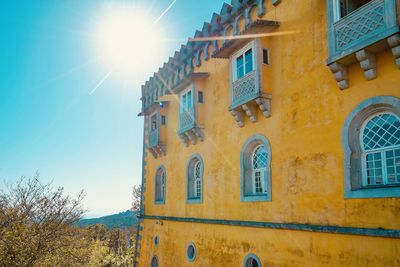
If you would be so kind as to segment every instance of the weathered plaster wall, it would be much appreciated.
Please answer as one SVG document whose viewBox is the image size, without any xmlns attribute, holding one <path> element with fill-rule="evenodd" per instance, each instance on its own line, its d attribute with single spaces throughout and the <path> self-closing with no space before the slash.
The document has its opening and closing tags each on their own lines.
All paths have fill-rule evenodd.
<svg viewBox="0 0 400 267">
<path fill-rule="evenodd" d="M 366 243 L 365 237 L 304 232 L 240 227 L 221 226 L 202 224 L 191 225 L 184 223 L 163 221 L 162 225 L 152 220 L 145 220 L 144 238 L 141 242 L 143 251 L 150 251 L 141 258 L 141 266 L 150 266 L 151 255 L 157 255 L 161 266 L 217 266 L 242 267 L 245 256 L 250 253 L 257 254 L 264 266 L 272 267 L 277 266 L 388 266 L 400 266 L 400 258 L 395 256 L 400 251 L 400 243 L 396 240 L 392 239 L 371 237 Z M 195 242 L 197 253 L 195 262 L 191 263 L 186 259 L 186 247 L 189 242 Z M 155 235 L 159 235 L 159 242 L 157 246 L 153 243 Z"/>
<path fill-rule="evenodd" d="M 349 66 L 350 88 L 343 91 L 339 90 L 333 76 L 325 62 L 328 56 L 327 34 L 326 1 L 316 0 L 284 0 L 276 7 L 271 7 L 271 1 L 267 1 L 267 12 L 264 19 L 273 19 L 283 22 L 278 31 L 299 30 L 299 34 L 276 37 L 262 38 L 262 45 L 270 49 L 271 66 L 263 66 L 263 82 L 264 92 L 272 94 L 272 116 L 265 119 L 259 112 L 257 123 L 252 123 L 246 118 L 244 128 L 239 128 L 229 112 L 229 60 L 213 59 L 204 62 L 195 72 L 209 72 L 210 76 L 201 84 L 196 85 L 204 94 L 204 103 L 199 106 L 200 122 L 204 128 L 205 141 L 185 147 L 178 136 L 178 102 L 173 100 L 165 110 L 167 117 L 166 137 L 167 156 L 155 159 L 147 152 L 145 171 L 146 175 L 145 210 L 147 215 L 163 215 L 168 216 L 316 224 L 393 229 L 400 229 L 400 198 L 362 199 L 344 199 L 343 155 L 341 132 L 346 117 L 359 103 L 368 98 L 380 95 L 400 96 L 400 73 L 389 50 L 376 55 L 378 78 L 369 82 L 365 79 L 361 68 L 356 64 Z M 391 239 L 278 230 L 258 229 L 210 225 L 164 222 L 164 226 L 154 225 L 154 221 L 145 220 L 141 252 L 141 266 L 147 266 L 153 252 L 168 266 L 178 266 L 171 263 L 186 263 L 185 248 L 188 241 L 194 241 L 199 250 L 199 260 L 195 262 L 197 266 L 237 266 L 248 252 L 256 253 L 267 266 L 312 266 L 311 261 L 317 266 L 329 263 L 333 266 L 343 265 L 362 266 L 399 266 L 400 241 Z M 261 133 L 269 139 L 272 152 L 271 170 L 272 180 L 272 202 L 240 202 L 240 150 L 246 139 L 257 133 Z M 204 162 L 203 189 L 203 202 L 199 204 L 186 204 L 186 161 L 194 153 L 200 153 Z M 165 166 L 167 173 L 166 197 L 165 205 L 154 205 L 154 180 L 156 168 L 161 164 Z M 161 242 L 158 248 L 154 248 L 150 239 L 156 234 L 160 236 Z M 231 260 L 232 265 L 221 264 Z"/>
</svg>

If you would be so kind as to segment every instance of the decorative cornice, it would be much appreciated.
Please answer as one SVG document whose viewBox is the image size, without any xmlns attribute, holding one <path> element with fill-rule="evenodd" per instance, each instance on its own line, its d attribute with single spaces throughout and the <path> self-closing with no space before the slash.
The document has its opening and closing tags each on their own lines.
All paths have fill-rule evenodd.
<svg viewBox="0 0 400 267">
<path fill-rule="evenodd" d="M 179 51 L 175 52 L 173 57 L 170 57 L 167 62 L 142 85 L 142 111 L 145 111 L 152 106 L 153 103 L 157 101 L 158 97 L 171 93 L 171 88 L 175 87 L 189 76 L 193 72 L 195 67 L 199 67 L 203 61 L 209 60 L 212 54 L 219 49 L 217 40 L 196 40 L 196 38 L 207 37 L 222 36 L 226 35 L 228 28 L 232 28 L 234 34 L 238 34 L 238 20 L 244 17 L 246 28 L 253 23 L 250 15 L 253 8 L 257 8 L 257 13 L 258 17 L 262 17 L 265 13 L 264 0 L 232 0 L 230 4 L 224 3 L 219 14 L 213 13 L 212 17 L 210 22 L 205 22 L 201 30 L 197 30 L 194 35 L 194 39 L 188 41 L 186 45 L 182 45 Z"/>
<path fill-rule="evenodd" d="M 304 224 L 294 223 L 283 223 L 269 222 L 251 221 L 229 220 L 198 218 L 177 217 L 165 216 L 144 215 L 140 215 L 140 218 L 144 219 L 159 220 L 183 222 L 194 223 L 214 224 L 235 226 L 265 228 L 273 229 L 290 230 L 314 232 L 331 233 L 336 234 L 353 235 L 368 236 L 400 239 L 400 230 L 396 229 L 368 228 L 351 227 L 343 226 L 321 225 Z"/>
</svg>

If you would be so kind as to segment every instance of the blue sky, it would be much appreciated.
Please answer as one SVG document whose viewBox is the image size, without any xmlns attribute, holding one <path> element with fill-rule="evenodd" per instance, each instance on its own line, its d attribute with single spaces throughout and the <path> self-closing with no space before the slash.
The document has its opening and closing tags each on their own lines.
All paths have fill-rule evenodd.
<svg viewBox="0 0 400 267">
<path fill-rule="evenodd" d="M 129 209 L 131 200 L 130 192 L 133 185 L 141 183 L 142 132 L 143 122 L 137 115 L 140 111 L 140 85 L 177 50 L 186 38 L 193 36 L 196 29 L 201 29 L 204 21 L 209 21 L 213 12 L 219 12 L 223 0 L 177 0 L 157 24 L 169 41 L 162 41 L 162 52 L 157 57 L 158 66 L 136 72 L 127 80 L 113 73 L 90 95 L 109 71 L 99 60 L 94 48 L 93 34 L 95 26 L 100 22 L 111 5 L 133 7 L 156 20 L 173 0 L 133 0 L 129 1 L 71 0 L 57 1 L 43 0 L 27 1 L 0 1 L 0 180 L 0 188 L 4 187 L 5 182 L 11 182 L 22 176 L 33 176 L 37 170 L 44 182 L 52 181 L 55 186 L 64 186 L 67 194 L 76 195 L 82 188 L 86 193 L 84 204 L 89 211 L 86 216 L 95 217 Z"/>
</svg>

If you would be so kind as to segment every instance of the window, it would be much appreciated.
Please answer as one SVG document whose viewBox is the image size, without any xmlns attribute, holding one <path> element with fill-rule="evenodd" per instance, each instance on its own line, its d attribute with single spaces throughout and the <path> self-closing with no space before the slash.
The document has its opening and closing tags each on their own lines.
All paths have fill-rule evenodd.
<svg viewBox="0 0 400 267">
<path fill-rule="evenodd" d="M 267 193 L 267 189 L 265 183 L 265 175 L 268 163 L 268 153 L 263 143 L 255 148 L 252 157 L 252 172 L 253 182 L 252 180 L 253 188 L 253 194 L 260 194 Z"/>
<path fill-rule="evenodd" d="M 156 113 L 152 115 L 151 114 L 150 123 L 150 131 L 153 132 L 151 131 L 156 131 L 158 127 L 157 118 L 157 113 Z"/>
<path fill-rule="evenodd" d="M 196 248 L 194 244 L 194 242 L 193 244 L 192 242 L 188 244 L 186 252 L 188 260 L 191 262 L 193 262 L 195 260 L 196 256 Z"/>
<path fill-rule="evenodd" d="M 203 92 L 199 91 L 198 92 L 198 103 L 204 103 L 204 101 Z"/>
<path fill-rule="evenodd" d="M 192 87 L 190 87 L 190 88 L 184 91 L 181 95 L 181 113 L 186 112 L 192 109 L 193 105 L 192 92 Z"/>
<path fill-rule="evenodd" d="M 252 42 L 241 50 L 236 53 L 232 56 L 233 68 L 234 72 L 233 73 L 233 79 L 234 81 L 238 80 L 242 78 L 247 74 L 251 72 L 255 69 L 254 58 L 254 42 Z"/>
<path fill-rule="evenodd" d="M 196 154 L 191 156 L 188 162 L 187 167 L 187 202 L 190 203 L 198 203 L 202 202 L 202 186 L 203 166 L 203 162 L 200 156 L 201 155 Z"/>
<path fill-rule="evenodd" d="M 263 64 L 268 65 L 270 64 L 269 57 L 269 50 L 264 48 L 263 51 Z"/>
<path fill-rule="evenodd" d="M 361 142 L 362 150 L 363 186 L 372 186 L 385 185 L 400 184 L 400 120 L 398 116 L 392 113 L 385 112 L 372 115 L 363 125 L 360 139 L 363 141 Z"/>
<path fill-rule="evenodd" d="M 155 181 L 155 203 L 158 204 L 164 204 L 165 202 L 165 185 L 166 175 L 165 168 L 162 166 L 157 169 Z"/>
<path fill-rule="evenodd" d="M 334 0 L 334 20 L 337 21 L 347 15 L 364 5 L 373 0 Z"/>
<path fill-rule="evenodd" d="M 161 123 L 162 125 L 166 125 L 166 116 L 162 115 L 161 118 Z"/>
<path fill-rule="evenodd" d="M 160 237 L 156 236 L 154 238 L 154 245 L 157 246 L 158 246 L 159 242 L 159 238 Z"/>
<path fill-rule="evenodd" d="M 158 260 L 156 256 L 153 256 L 151 260 L 151 267 L 158 267 Z"/>
<path fill-rule="evenodd" d="M 241 167 L 241 201 L 271 201 L 270 172 L 270 167 L 271 155 L 269 141 L 263 136 L 259 134 L 249 138 L 243 146 L 240 157 Z"/>
<path fill-rule="evenodd" d="M 245 258 L 243 266 L 246 267 L 260 267 L 262 266 L 260 261 L 258 257 L 257 256 L 253 254 L 250 254 L 245 257 Z"/>
<path fill-rule="evenodd" d="M 343 128 L 342 137 L 345 154 L 345 198 L 352 198 L 400 197 L 400 99 L 389 96 L 380 96 L 366 100 L 353 110 L 348 117 Z"/>
</svg>

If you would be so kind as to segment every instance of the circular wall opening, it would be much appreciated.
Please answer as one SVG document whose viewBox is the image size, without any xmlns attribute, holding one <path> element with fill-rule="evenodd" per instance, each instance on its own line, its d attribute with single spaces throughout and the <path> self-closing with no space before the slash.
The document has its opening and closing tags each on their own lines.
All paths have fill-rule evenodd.
<svg viewBox="0 0 400 267">
<path fill-rule="evenodd" d="M 187 257 L 189 261 L 194 261 L 196 257 L 196 248 L 194 244 L 195 243 L 189 243 L 187 247 Z"/>
</svg>

